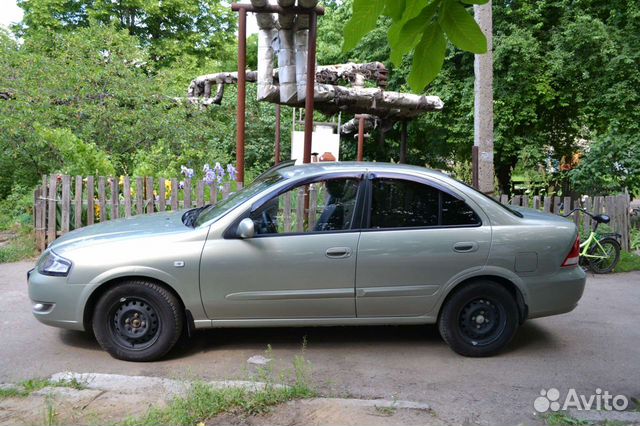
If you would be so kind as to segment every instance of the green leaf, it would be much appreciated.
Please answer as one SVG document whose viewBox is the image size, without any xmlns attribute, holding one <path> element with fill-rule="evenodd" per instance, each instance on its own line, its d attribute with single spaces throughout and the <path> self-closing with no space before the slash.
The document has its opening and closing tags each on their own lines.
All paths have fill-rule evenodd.
<svg viewBox="0 0 640 426">
<path fill-rule="evenodd" d="M 440 0 L 435 0 L 428 5 L 415 17 L 395 27 L 392 26 L 389 32 L 389 42 L 391 49 L 391 61 L 399 67 L 403 56 L 416 46 L 420 39 L 420 37 L 431 20 L 440 4 Z"/>
<path fill-rule="evenodd" d="M 384 11 L 383 13 L 387 16 L 391 17 L 394 21 L 399 20 L 402 18 L 403 13 L 405 9 L 405 0 L 386 0 Z"/>
<path fill-rule="evenodd" d="M 459 0 L 463 3 L 471 5 L 475 4 L 480 5 L 488 3 L 489 0 Z"/>
<path fill-rule="evenodd" d="M 407 80 L 413 91 L 418 92 L 422 91 L 438 74 L 442 68 L 445 56 L 446 46 L 446 42 L 443 31 L 438 23 L 434 22 L 427 27 L 422 37 L 415 50 L 411 70 Z"/>
<path fill-rule="evenodd" d="M 342 51 L 346 52 L 354 48 L 362 38 L 362 37 L 375 28 L 378 17 L 381 13 L 385 4 L 385 0 L 355 0 L 352 7 L 353 13 L 351 18 L 344 27 L 344 39 Z"/>
<path fill-rule="evenodd" d="M 442 28 L 446 33 L 451 42 L 459 48 L 474 53 L 479 54 L 486 53 L 487 49 L 487 43 L 486 38 L 472 16 L 466 10 L 457 0 L 445 0 L 440 10 L 440 24 Z"/>
</svg>

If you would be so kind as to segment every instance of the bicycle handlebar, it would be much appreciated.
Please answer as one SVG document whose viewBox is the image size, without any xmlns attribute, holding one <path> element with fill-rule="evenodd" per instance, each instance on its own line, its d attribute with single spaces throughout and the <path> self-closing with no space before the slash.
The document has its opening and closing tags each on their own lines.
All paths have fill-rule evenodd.
<svg viewBox="0 0 640 426">
<path fill-rule="evenodd" d="M 575 208 L 569 212 L 561 216 L 566 217 L 567 217 L 573 214 L 574 212 L 579 211 L 583 212 L 584 213 L 593 218 L 595 216 L 583 208 Z"/>
</svg>

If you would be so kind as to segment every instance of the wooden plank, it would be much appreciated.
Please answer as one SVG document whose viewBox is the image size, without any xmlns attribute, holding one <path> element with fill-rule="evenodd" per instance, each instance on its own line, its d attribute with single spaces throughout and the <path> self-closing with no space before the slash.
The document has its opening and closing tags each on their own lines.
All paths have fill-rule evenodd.
<svg viewBox="0 0 640 426">
<path fill-rule="evenodd" d="M 45 235 L 43 223 L 43 216 L 42 212 L 43 206 L 43 186 L 39 185 L 34 192 L 34 224 L 36 240 L 36 244 L 39 251 L 43 251 L 45 247 L 44 245 L 46 236 Z"/>
<path fill-rule="evenodd" d="M 568 214 L 571 210 L 572 208 L 571 197 L 567 196 L 565 196 L 563 200 L 563 212 L 561 212 L 565 215 Z"/>
<path fill-rule="evenodd" d="M 154 213 L 155 208 L 154 185 L 153 177 L 146 177 L 146 199 L 145 203 L 146 207 L 146 214 Z"/>
<path fill-rule="evenodd" d="M 83 193 L 83 180 L 82 176 L 76 176 L 75 179 L 74 217 L 74 229 L 82 228 L 82 215 Z"/>
<path fill-rule="evenodd" d="M 243 187 L 243 183 L 241 182 L 236 182 L 236 192 L 241 190 Z"/>
<path fill-rule="evenodd" d="M 561 211 L 561 209 L 560 207 L 562 203 L 562 197 L 558 196 L 554 196 L 552 200 L 552 203 L 553 213 L 559 215 Z"/>
<path fill-rule="evenodd" d="M 184 183 L 184 208 L 187 209 L 191 209 L 192 207 L 192 198 L 191 194 L 192 192 L 191 179 L 189 178 L 185 178 Z"/>
<path fill-rule="evenodd" d="M 529 200 L 529 196 L 526 194 L 525 193 L 522 197 L 522 206 L 526 208 L 528 208 L 530 207 Z"/>
<path fill-rule="evenodd" d="M 124 207 L 125 205 L 124 212 L 126 217 L 131 217 L 132 213 L 132 209 L 131 188 L 131 181 L 129 176 L 125 176 L 123 181 L 123 185 Z"/>
<path fill-rule="evenodd" d="M 62 185 L 61 208 L 61 228 L 62 234 L 68 233 L 70 229 L 70 225 L 71 189 L 71 179 L 69 175 L 64 175 L 62 178 Z"/>
<path fill-rule="evenodd" d="M 166 209 L 166 182 L 165 178 L 159 178 L 158 186 L 158 210 L 163 213 Z"/>
<path fill-rule="evenodd" d="M 87 225 L 92 225 L 95 221 L 95 201 L 94 188 L 95 190 L 94 181 L 94 176 L 88 176 L 87 179 Z"/>
<path fill-rule="evenodd" d="M 222 199 L 225 200 L 229 197 L 230 193 L 230 184 L 229 182 L 225 182 L 223 185 L 222 194 Z"/>
<path fill-rule="evenodd" d="M 291 232 L 291 191 L 287 191 L 284 195 L 284 232 Z"/>
<path fill-rule="evenodd" d="M 309 199 L 308 226 L 308 230 L 311 231 L 315 229 L 317 214 L 317 204 L 318 198 L 317 200 L 318 191 L 313 183 L 310 187 L 308 194 L 309 194 Z"/>
<path fill-rule="evenodd" d="M 296 232 L 304 232 L 304 218 L 305 196 L 305 191 L 304 187 L 300 187 L 298 190 L 296 217 Z"/>
<path fill-rule="evenodd" d="M 511 205 L 516 206 L 520 206 L 522 201 L 522 197 L 520 195 L 516 195 L 512 198 L 511 203 Z"/>
<path fill-rule="evenodd" d="M 56 212 L 57 190 L 57 175 L 51 175 L 49 179 L 49 185 L 47 193 L 48 203 L 47 210 L 48 208 L 47 231 L 47 245 L 52 243 L 56 238 Z"/>
<path fill-rule="evenodd" d="M 214 205 L 217 204 L 218 198 L 218 192 L 217 185 L 213 184 L 212 183 L 209 187 L 210 197 L 210 204 Z"/>
<path fill-rule="evenodd" d="M 139 215 L 144 213 L 144 181 L 142 177 L 136 177 L 136 213 Z"/>
<path fill-rule="evenodd" d="M 541 204 L 541 199 L 539 195 L 535 195 L 533 198 L 533 208 L 537 210 L 540 210 Z"/>
<path fill-rule="evenodd" d="M 506 194 L 502 194 L 500 198 L 500 202 L 503 204 L 507 205 L 508 203 L 508 196 Z"/>
<path fill-rule="evenodd" d="M 172 180 L 171 178 L 171 194 L 170 198 L 171 206 L 172 211 L 177 211 L 179 208 L 178 204 L 178 200 L 179 186 L 177 178 L 173 178 Z"/>
<path fill-rule="evenodd" d="M 583 228 L 585 232 L 589 232 L 591 229 L 591 218 L 588 214 L 583 214 Z M 584 205 L 584 209 L 589 212 L 591 212 L 592 208 L 592 202 L 593 202 L 591 197 L 586 197 Z"/>
<path fill-rule="evenodd" d="M 100 176 L 98 182 L 98 202 L 100 214 L 100 222 L 105 222 L 107 219 L 106 208 L 105 189 L 106 181 L 104 176 Z"/>
<path fill-rule="evenodd" d="M 197 184 L 196 207 L 200 207 L 204 206 L 205 202 L 204 195 L 204 188 L 205 184 L 203 180 L 199 180 Z"/>
<path fill-rule="evenodd" d="M 110 207 L 110 219 L 115 219 L 119 217 L 118 211 L 119 207 L 118 192 L 118 183 L 113 176 L 108 179 L 110 188 L 110 199 L 109 203 Z"/>
<path fill-rule="evenodd" d="M 551 206 L 552 198 L 554 197 L 546 195 L 544 198 L 543 203 L 543 211 L 548 213 L 551 212 Z"/>
</svg>

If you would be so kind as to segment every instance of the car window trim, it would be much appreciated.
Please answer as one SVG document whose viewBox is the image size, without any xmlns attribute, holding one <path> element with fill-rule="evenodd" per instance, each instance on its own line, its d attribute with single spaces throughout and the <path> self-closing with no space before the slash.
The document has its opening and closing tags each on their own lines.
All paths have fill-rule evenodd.
<svg viewBox="0 0 640 426">
<path fill-rule="evenodd" d="M 234 234 L 238 225 L 242 220 L 251 216 L 251 214 L 257 211 L 269 201 L 287 192 L 297 186 L 314 183 L 325 180 L 345 178 L 350 178 L 359 180 L 358 191 L 356 198 L 356 205 L 354 210 L 352 223 L 349 229 L 342 230 L 320 231 L 279 233 L 256 235 L 252 238 L 278 237 L 282 236 L 303 235 L 310 235 L 353 232 L 360 232 L 362 226 L 363 210 L 361 210 L 365 187 L 365 180 L 366 172 L 330 172 L 306 178 L 297 179 L 264 196 L 252 204 L 250 208 L 246 210 L 235 219 L 227 228 L 223 234 L 223 239 L 234 239 L 241 238 Z"/>
<path fill-rule="evenodd" d="M 361 232 L 382 231 L 407 230 L 436 229 L 467 228 L 481 227 L 483 223 L 482 217 L 469 204 L 463 197 L 446 187 L 438 183 L 423 177 L 392 172 L 369 172 L 365 179 L 367 188 L 366 211 L 366 220 L 362 225 Z M 371 221 L 372 199 L 373 194 L 372 183 L 373 179 L 386 179 L 384 178 L 409 181 L 432 187 L 440 191 L 438 198 L 438 224 L 434 225 L 405 227 L 397 227 L 371 228 Z M 446 193 L 458 200 L 462 201 L 473 211 L 479 222 L 476 224 L 450 225 L 442 225 L 442 192 Z"/>
</svg>

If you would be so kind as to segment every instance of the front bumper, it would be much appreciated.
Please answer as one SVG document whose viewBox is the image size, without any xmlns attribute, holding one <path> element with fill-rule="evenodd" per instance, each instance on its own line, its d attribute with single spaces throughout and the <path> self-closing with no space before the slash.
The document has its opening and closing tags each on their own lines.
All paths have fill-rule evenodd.
<svg viewBox="0 0 640 426">
<path fill-rule="evenodd" d="M 34 269 L 27 272 L 29 297 L 32 303 L 32 313 L 37 320 L 47 325 L 68 329 L 77 330 L 84 330 L 82 305 L 81 302 L 85 285 L 72 285 L 68 283 L 67 277 L 50 276 L 41 274 Z"/>
<path fill-rule="evenodd" d="M 557 273 L 550 275 L 531 277 L 525 280 L 529 295 L 528 305 L 529 311 L 529 319 L 565 313 L 574 310 L 583 294 L 586 282 L 586 273 L 579 267 L 572 268 L 561 268 Z"/>
</svg>

